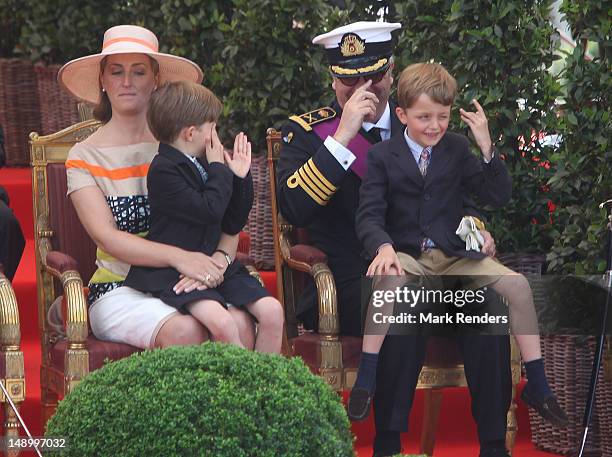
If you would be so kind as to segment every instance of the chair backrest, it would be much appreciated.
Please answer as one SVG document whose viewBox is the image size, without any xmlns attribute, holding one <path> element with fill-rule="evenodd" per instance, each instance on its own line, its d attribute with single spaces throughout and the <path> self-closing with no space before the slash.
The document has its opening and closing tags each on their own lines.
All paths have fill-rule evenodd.
<svg viewBox="0 0 612 457">
<path fill-rule="evenodd" d="M 75 124 L 59 132 L 44 136 L 40 136 L 34 132 L 30 135 L 30 147 L 33 178 L 33 205 L 35 228 L 36 259 L 39 302 L 39 312 L 46 313 L 46 308 L 55 296 L 53 285 L 47 275 L 42 275 L 42 265 L 47 252 L 51 250 L 57 250 L 72 256 L 78 263 L 78 270 L 84 283 L 88 282 L 95 269 L 95 246 L 81 224 L 71 203 L 66 194 L 67 188 L 65 162 L 71 147 L 77 142 L 82 141 L 99 128 L 101 124 L 95 119 Z"/>
<path fill-rule="evenodd" d="M 276 166 L 280 156 L 281 142 L 281 132 L 269 127 L 267 131 L 267 155 L 270 185 L 270 191 L 273 225 L 275 268 L 277 283 L 277 296 L 280 300 L 284 300 L 283 276 L 282 272 L 283 260 L 281 252 L 280 239 L 280 232 L 284 228 L 280 227 L 281 219 L 278 209 L 276 198 Z"/>
<path fill-rule="evenodd" d="M 279 211 L 276 198 L 276 168 L 280 153 L 282 142 L 281 132 L 269 127 L 267 131 L 268 165 L 270 184 L 270 191 L 273 225 L 275 264 L 277 283 L 277 296 L 282 302 L 285 308 L 287 328 L 287 334 L 291 338 L 297 335 L 297 320 L 295 316 L 295 307 L 297 298 L 305 286 L 307 279 L 306 274 L 295 271 L 287 266 L 284 258 L 289 257 L 290 245 L 299 244 L 311 244 L 307 229 L 292 227 L 282 216 Z"/>
</svg>

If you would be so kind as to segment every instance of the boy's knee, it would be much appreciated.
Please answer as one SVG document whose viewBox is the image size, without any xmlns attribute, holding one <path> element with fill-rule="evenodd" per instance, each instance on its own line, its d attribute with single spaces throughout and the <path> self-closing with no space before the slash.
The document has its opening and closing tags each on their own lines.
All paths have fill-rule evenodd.
<svg viewBox="0 0 612 457">
<path fill-rule="evenodd" d="M 277 328 L 281 328 L 284 324 L 284 309 L 279 301 L 272 297 L 267 297 L 262 299 L 262 312 L 259 320 L 261 325 L 265 325 L 269 327 Z"/>
<path fill-rule="evenodd" d="M 526 291 L 529 290 L 530 292 L 530 286 L 529 282 L 526 277 L 522 274 L 518 273 L 520 274 L 517 274 L 512 276 L 513 280 L 513 286 L 520 290 Z"/>
<path fill-rule="evenodd" d="M 213 335 L 215 341 L 226 342 L 231 342 L 235 341 L 238 335 L 238 328 L 234 320 L 229 312 L 223 314 L 223 316 L 219 316 L 219 317 L 209 324 L 209 329 Z"/>
</svg>

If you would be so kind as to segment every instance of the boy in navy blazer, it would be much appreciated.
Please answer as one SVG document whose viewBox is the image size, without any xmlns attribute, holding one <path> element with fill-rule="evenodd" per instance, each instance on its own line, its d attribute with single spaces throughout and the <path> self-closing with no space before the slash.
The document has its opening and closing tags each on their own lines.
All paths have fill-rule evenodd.
<svg viewBox="0 0 612 457">
<path fill-rule="evenodd" d="M 450 110 L 458 88 L 455 79 L 439 64 L 421 63 L 408 66 L 402 73 L 398 85 L 398 101 L 397 116 L 406 127 L 404 131 L 372 147 L 368 154 L 367 177 L 360 190 L 360 203 L 356 219 L 357 233 L 368 255 L 373 258 L 367 272 L 367 276 L 424 276 L 445 275 L 470 276 L 473 288 L 489 287 L 508 300 L 512 327 L 522 354 L 529 382 L 523 392 L 522 399 L 546 419 L 559 426 L 567 425 L 567 418 L 552 393 L 545 377 L 533 298 L 527 279 L 477 250 L 466 250 L 466 243 L 455 233 L 463 218 L 462 205 L 466 190 L 479 197 L 483 203 L 501 207 L 509 201 L 512 189 L 511 180 L 503 161 L 497 155 L 490 136 L 486 116 L 479 102 L 472 100 L 477 112 L 460 111 L 461 118 L 470 128 L 482 156 L 482 161 L 470 152 L 468 138 L 448 131 Z M 369 409 L 369 402 L 375 386 L 375 374 L 360 369 L 349 403 L 349 415 L 356 420 L 365 417 Z M 385 334 L 364 336 L 362 359 L 376 359 Z"/>
<path fill-rule="evenodd" d="M 279 302 L 268 294 L 264 287 L 235 259 L 239 233 L 246 222 L 253 202 L 253 184 L 250 172 L 251 146 L 243 132 L 235 137 L 233 153 L 225 151 L 217 135 L 216 124 L 222 109 L 221 103 L 211 91 L 201 85 L 181 81 L 166 84 L 153 93 L 147 116 L 149 126 L 153 134 L 160 142 L 159 153 L 152 161 L 147 176 L 148 193 L 151 212 L 148 239 L 192 251 L 200 251 L 208 257 L 207 271 L 203 271 L 199 279 L 179 278 L 179 272 L 173 268 L 132 267 L 125 281 L 126 285 L 160 298 L 166 303 L 192 315 L 210 331 L 214 340 L 244 345 L 228 309 L 229 305 L 244 308 L 258 320 L 258 328 L 255 349 L 262 352 L 280 352 L 283 327 L 283 310 Z"/>
</svg>

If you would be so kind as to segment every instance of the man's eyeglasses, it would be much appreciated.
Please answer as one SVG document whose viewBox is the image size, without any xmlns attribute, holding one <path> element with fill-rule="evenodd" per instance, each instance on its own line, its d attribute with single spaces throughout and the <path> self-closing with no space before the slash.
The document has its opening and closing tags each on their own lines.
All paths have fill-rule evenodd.
<svg viewBox="0 0 612 457">
<path fill-rule="evenodd" d="M 352 87 L 356 85 L 363 77 L 364 81 L 371 80 L 372 84 L 376 84 L 380 82 L 384 77 L 389 69 L 386 70 L 365 76 L 345 77 L 341 78 L 337 78 L 342 84 L 348 87 Z"/>
</svg>

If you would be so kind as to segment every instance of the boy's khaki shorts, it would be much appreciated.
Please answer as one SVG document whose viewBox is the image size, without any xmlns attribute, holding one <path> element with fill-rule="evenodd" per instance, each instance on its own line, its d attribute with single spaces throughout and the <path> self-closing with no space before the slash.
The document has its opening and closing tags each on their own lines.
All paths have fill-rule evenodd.
<svg viewBox="0 0 612 457">
<path fill-rule="evenodd" d="M 408 275 L 423 276 L 427 277 L 436 276 L 465 276 L 470 277 L 469 288 L 474 289 L 478 289 L 493 284 L 498 280 L 500 276 L 509 275 L 516 275 L 517 273 L 490 257 L 486 257 L 479 260 L 469 258 L 448 256 L 442 251 L 438 249 L 430 249 L 422 253 L 421 257 L 417 259 L 405 253 L 398 252 L 398 257 L 404 270 Z"/>
</svg>

